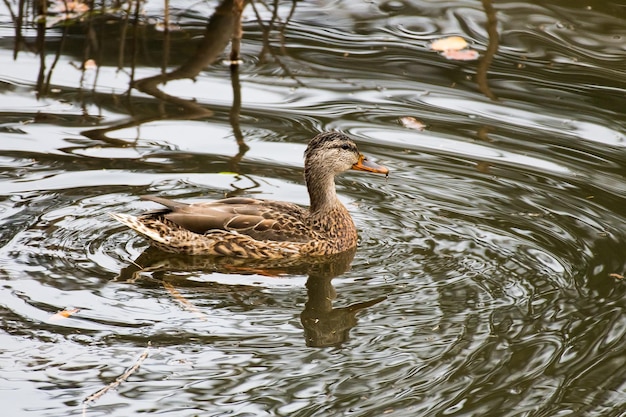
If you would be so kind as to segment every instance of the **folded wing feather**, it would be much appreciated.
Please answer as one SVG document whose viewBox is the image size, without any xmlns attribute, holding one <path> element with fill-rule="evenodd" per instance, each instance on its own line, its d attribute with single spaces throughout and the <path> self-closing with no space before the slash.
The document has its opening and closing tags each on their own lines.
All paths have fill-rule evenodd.
<svg viewBox="0 0 626 417">
<path fill-rule="evenodd" d="M 307 211 L 300 206 L 290 203 L 236 197 L 205 203 L 196 203 L 188 204 L 153 196 L 145 196 L 141 198 L 163 205 L 168 209 L 151 212 L 148 216 L 161 216 L 195 233 L 203 234 L 211 230 L 227 230 L 247 235 L 257 240 L 304 242 L 311 240 L 311 230 L 306 223 Z"/>
</svg>

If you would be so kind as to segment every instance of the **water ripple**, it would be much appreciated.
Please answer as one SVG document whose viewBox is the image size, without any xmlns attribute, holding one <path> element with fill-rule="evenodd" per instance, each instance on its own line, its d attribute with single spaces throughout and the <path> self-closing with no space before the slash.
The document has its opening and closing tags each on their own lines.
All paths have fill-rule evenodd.
<svg viewBox="0 0 626 417">
<path fill-rule="evenodd" d="M 376 3 L 324 1 L 292 3 L 279 3 L 272 33 L 263 38 L 273 11 L 256 2 L 265 26 L 261 29 L 248 8 L 244 28 L 240 129 L 249 150 L 240 156 L 231 119 L 232 92 L 229 69 L 219 61 L 204 68 L 195 80 L 174 81 L 161 88 L 173 95 L 192 98 L 215 114 L 202 120 L 153 119 L 163 104 L 130 91 L 133 109 L 121 105 L 129 74 L 102 61 L 98 85 L 89 93 L 76 83 L 77 68 L 55 72 L 52 82 L 61 93 L 35 99 L 36 57 L 22 53 L 14 60 L 12 48 L 1 49 L 3 97 L 0 128 L 6 137 L 1 158 L 0 233 L 2 377 L 29 398 L 27 405 L 5 400 L 7 413 L 54 416 L 78 413 L 84 398 L 122 375 L 151 341 L 150 355 L 133 376 L 88 408 L 86 414 L 131 415 L 155 411 L 167 416 L 208 415 L 495 415 L 582 415 L 619 417 L 625 401 L 623 385 L 626 273 L 623 80 L 624 8 L 609 2 L 586 7 L 512 2 L 495 3 L 499 45 L 486 77 L 498 100 L 488 99 L 477 83 L 481 62 L 454 62 L 428 49 L 432 40 L 449 35 L 463 36 L 484 57 L 490 42 L 481 2 L 395 0 Z M 330 281 L 294 268 L 271 277 L 257 269 L 226 270 L 219 261 L 181 259 L 148 250 L 148 242 L 110 219 L 108 212 L 140 213 L 155 207 L 137 196 L 152 193 L 190 201 L 241 195 L 308 203 L 301 170 L 303 148 L 313 133 L 334 128 L 354 135 L 361 151 L 392 170 L 389 179 L 352 172 L 337 178 L 337 189 L 359 228 L 359 248 L 348 269 Z M 172 38 L 177 63 L 201 31 L 211 7 L 180 3 L 173 12 L 182 30 Z M 110 141 L 90 139 L 83 132 L 143 115 L 154 117 L 150 123 L 110 132 Z M 423 132 L 402 126 L 398 119 L 409 116 L 424 122 Z M 135 77 L 152 75 L 161 69 L 141 63 Z M 163 6 L 147 2 L 147 16 L 159 15 Z M 57 68 L 66 68 L 74 57 L 61 53 Z M 65 319 L 52 318 L 61 310 L 75 311 Z M 47 46 L 58 47 L 58 30 Z M 160 47 L 145 56 L 161 55 Z"/>
</svg>

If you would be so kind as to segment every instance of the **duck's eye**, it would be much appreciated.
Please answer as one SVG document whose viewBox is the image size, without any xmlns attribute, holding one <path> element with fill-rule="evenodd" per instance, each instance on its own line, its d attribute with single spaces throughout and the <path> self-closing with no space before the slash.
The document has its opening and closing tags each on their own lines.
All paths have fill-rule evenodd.
<svg viewBox="0 0 626 417">
<path fill-rule="evenodd" d="M 341 147 L 341 149 L 345 150 L 349 150 L 351 149 L 349 144 L 342 144 Z"/>
</svg>

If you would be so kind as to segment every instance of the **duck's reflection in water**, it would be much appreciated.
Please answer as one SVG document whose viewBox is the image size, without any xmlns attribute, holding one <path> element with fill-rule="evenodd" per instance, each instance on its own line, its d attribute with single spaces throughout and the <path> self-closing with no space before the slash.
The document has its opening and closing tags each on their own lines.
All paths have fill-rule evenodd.
<svg viewBox="0 0 626 417">
<path fill-rule="evenodd" d="M 308 271 L 308 278 L 306 284 L 308 298 L 301 316 L 301 322 L 303 326 L 307 346 L 316 347 L 322 347 L 340 345 L 348 339 L 350 329 L 357 324 L 356 314 L 366 308 L 385 300 L 387 296 L 383 296 L 363 302 L 353 304 L 346 307 L 338 308 L 333 308 L 333 300 L 337 298 L 337 293 L 331 282 L 334 278 L 346 272 L 350 267 L 355 251 L 353 250 L 335 256 L 331 261 L 311 265 Z"/>
<path fill-rule="evenodd" d="M 308 275 L 306 285 L 308 298 L 300 317 L 307 346 L 316 347 L 339 346 L 348 339 L 350 329 L 357 324 L 357 313 L 386 299 L 386 295 L 340 308 L 333 308 L 333 300 L 338 297 L 331 280 L 349 270 L 355 253 L 355 249 L 322 259 L 298 259 L 274 261 L 254 261 L 243 259 L 183 255 L 173 254 L 149 247 L 128 266 L 122 269 L 116 280 L 134 282 L 149 276 L 153 282 L 158 282 L 170 288 L 174 285 L 179 287 L 206 286 L 206 283 L 185 279 L 171 279 L 172 273 L 191 272 L 249 275 L 258 275 L 274 277 L 284 277 L 292 275 Z M 244 292 L 252 295 L 263 292 L 264 288 L 254 285 L 241 285 L 240 281 L 233 285 L 211 282 L 211 289 L 220 293 L 233 292 L 239 298 Z"/>
</svg>

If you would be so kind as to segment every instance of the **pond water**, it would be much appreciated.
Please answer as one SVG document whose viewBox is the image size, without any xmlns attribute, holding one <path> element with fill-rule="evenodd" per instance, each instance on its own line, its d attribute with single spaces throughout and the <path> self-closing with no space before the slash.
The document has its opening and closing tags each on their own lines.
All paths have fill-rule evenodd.
<svg viewBox="0 0 626 417">
<path fill-rule="evenodd" d="M 227 64 L 234 21 L 231 3 L 179 1 L 96 5 L 93 15 L 64 16 L 53 3 L 43 20 L 37 4 L 10 0 L 0 5 L 0 322 L 0 399 L 6 416 L 110 415 L 222 416 L 626 416 L 626 110 L 626 5 L 616 1 L 435 1 L 431 0 L 255 2 L 244 5 L 240 66 L 235 72 Z M 337 179 L 337 191 L 353 216 L 360 235 L 357 252 L 310 266 L 270 270 L 233 261 L 172 256 L 159 251 L 108 216 L 109 211 L 136 214 L 156 207 L 138 196 L 155 194 L 191 202 L 237 195 L 309 203 L 302 176 L 302 154 L 311 136 L 333 128 L 352 135 L 363 153 L 391 169 L 390 177 L 348 172 Z M 429 47 L 433 40 L 461 35 L 480 56 L 477 60 L 449 59 Z"/>
</svg>

